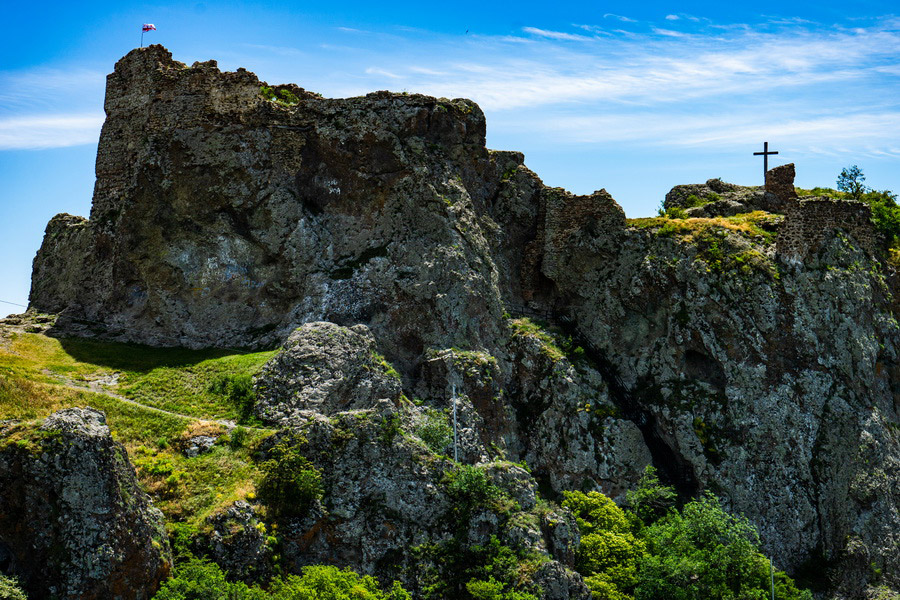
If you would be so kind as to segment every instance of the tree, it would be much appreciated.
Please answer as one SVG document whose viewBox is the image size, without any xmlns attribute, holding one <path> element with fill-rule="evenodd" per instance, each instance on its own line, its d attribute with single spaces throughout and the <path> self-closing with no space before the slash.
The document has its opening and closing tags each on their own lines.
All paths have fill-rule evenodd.
<svg viewBox="0 0 900 600">
<path fill-rule="evenodd" d="M 864 185 L 865 177 L 857 165 L 853 165 L 842 170 L 837 180 L 837 189 L 845 193 L 851 198 L 855 200 L 860 200 L 867 190 L 866 186 Z"/>
<path fill-rule="evenodd" d="M 633 600 L 631 593 L 638 581 L 638 565 L 645 552 L 644 543 L 634 537 L 627 514 L 608 497 L 596 491 L 586 493 L 575 491 L 565 491 L 562 505 L 573 512 L 582 537 L 576 556 L 576 568 L 585 578 L 585 582 L 596 600 Z"/>
</svg>

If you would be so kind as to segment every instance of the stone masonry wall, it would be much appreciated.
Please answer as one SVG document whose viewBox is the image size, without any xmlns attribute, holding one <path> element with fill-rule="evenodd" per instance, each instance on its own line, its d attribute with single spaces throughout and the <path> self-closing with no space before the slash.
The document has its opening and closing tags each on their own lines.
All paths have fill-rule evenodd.
<svg viewBox="0 0 900 600">
<path fill-rule="evenodd" d="M 823 198 L 794 201 L 786 208 L 785 219 L 780 229 L 776 244 L 778 256 L 785 262 L 794 263 L 802 262 L 809 254 L 816 251 L 827 237 L 835 231 L 839 230 L 851 237 L 859 246 L 870 252 L 874 252 L 878 245 L 878 236 L 871 222 L 871 212 L 868 206 L 859 202 L 835 200 Z"/>
</svg>

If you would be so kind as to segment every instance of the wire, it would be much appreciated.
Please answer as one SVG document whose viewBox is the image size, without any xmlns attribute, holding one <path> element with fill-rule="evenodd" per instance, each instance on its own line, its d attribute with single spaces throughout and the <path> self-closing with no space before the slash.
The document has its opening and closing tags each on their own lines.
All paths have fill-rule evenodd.
<svg viewBox="0 0 900 600">
<path fill-rule="evenodd" d="M 28 308 L 28 306 L 13 302 L 2 300 L 0 300 L 0 303 L 3 303 L 21 307 L 26 308 Z"/>
</svg>

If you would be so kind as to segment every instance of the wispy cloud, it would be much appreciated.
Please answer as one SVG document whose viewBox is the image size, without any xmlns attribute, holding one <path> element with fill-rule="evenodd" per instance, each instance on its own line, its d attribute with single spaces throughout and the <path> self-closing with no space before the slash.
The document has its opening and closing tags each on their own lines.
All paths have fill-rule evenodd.
<svg viewBox="0 0 900 600">
<path fill-rule="evenodd" d="M 625 16 L 619 15 L 612 13 L 607 13 L 602 16 L 605 18 L 610 18 L 625 22 L 633 23 L 637 22 L 636 20 Z"/>
<path fill-rule="evenodd" d="M 103 114 L 79 114 L 75 115 L 64 115 L 21 117 L 0 119 L 0 150 L 25 149 L 40 149 L 96 143 L 104 118 Z"/>
<path fill-rule="evenodd" d="M 578 34 L 574 34 L 549 30 L 545 30 L 533 27 L 522 27 L 523 32 L 537 36 L 555 40 L 580 41 L 586 41 L 592 39 L 592 38 Z"/>
</svg>

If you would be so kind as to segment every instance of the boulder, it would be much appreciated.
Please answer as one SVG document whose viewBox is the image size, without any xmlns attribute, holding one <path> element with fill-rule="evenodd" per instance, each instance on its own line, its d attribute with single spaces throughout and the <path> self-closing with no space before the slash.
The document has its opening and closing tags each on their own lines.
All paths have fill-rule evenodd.
<svg viewBox="0 0 900 600">
<path fill-rule="evenodd" d="M 49 415 L 41 425 L 23 424 L 5 429 L 0 441 L 0 555 L 7 555 L 7 570 L 19 577 L 30 598 L 72 600 L 149 600 L 171 569 L 170 552 L 162 518 L 136 480 L 135 473 L 123 446 L 112 439 L 103 412 L 88 408 L 68 408 Z"/>
</svg>

